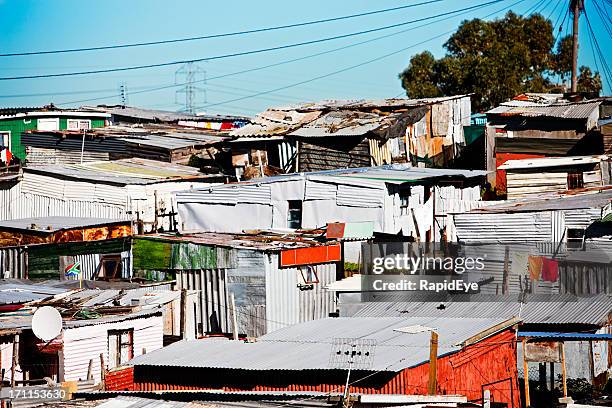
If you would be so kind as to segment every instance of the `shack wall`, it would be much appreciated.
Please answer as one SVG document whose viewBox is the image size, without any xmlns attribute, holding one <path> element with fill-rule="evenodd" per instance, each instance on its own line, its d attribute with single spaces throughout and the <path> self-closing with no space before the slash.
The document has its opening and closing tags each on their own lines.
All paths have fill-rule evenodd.
<svg viewBox="0 0 612 408">
<path fill-rule="evenodd" d="M 93 324 L 88 326 L 64 329 L 63 335 L 64 351 L 64 376 L 66 381 L 81 380 L 86 379 L 89 361 L 93 359 L 93 377 L 97 382 L 100 378 L 100 354 L 104 355 L 105 366 L 109 368 L 109 355 L 108 330 L 133 329 L 133 353 L 134 357 L 142 355 L 143 351 L 150 352 L 163 347 L 163 322 L 161 314 L 144 317 L 118 322 Z"/>
</svg>

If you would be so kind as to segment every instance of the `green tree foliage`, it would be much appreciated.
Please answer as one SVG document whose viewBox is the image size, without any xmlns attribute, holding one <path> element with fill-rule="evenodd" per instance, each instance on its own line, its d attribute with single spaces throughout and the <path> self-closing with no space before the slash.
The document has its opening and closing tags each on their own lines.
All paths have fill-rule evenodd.
<svg viewBox="0 0 612 408">
<path fill-rule="evenodd" d="M 551 74 L 556 74 L 566 78 L 571 70 L 571 37 L 562 38 L 555 51 L 552 23 L 537 13 L 525 18 L 510 11 L 502 19 L 487 21 L 476 19 L 463 21 L 457 30 L 444 45 L 447 52 L 444 57 L 437 59 L 428 51 L 412 56 L 409 65 L 399 76 L 408 97 L 417 98 L 469 93 L 474 93 L 473 108 L 477 111 L 488 109 L 523 92 L 546 92 L 559 91 L 559 87 L 550 80 Z M 581 71 L 583 89 L 598 91 L 601 87 L 601 81 L 598 74 L 593 75 L 588 68 Z"/>
</svg>

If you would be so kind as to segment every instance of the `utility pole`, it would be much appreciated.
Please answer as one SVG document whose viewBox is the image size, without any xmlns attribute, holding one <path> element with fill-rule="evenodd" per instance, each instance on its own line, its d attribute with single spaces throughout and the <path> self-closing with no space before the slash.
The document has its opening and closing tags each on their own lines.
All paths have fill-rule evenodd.
<svg viewBox="0 0 612 408">
<path fill-rule="evenodd" d="M 573 14 L 573 31 L 572 54 L 572 62 L 571 85 L 571 92 L 577 92 L 578 52 L 578 38 L 579 22 L 580 12 L 583 10 L 584 6 L 583 0 L 572 0 L 570 3 L 570 9 Z"/>
<path fill-rule="evenodd" d="M 175 73 L 175 84 L 182 83 L 184 86 L 176 91 L 176 98 L 175 102 L 179 103 L 178 98 L 180 94 L 185 94 L 184 105 L 184 111 L 191 114 L 195 114 L 197 97 L 198 92 L 204 94 L 204 104 L 206 101 L 206 89 L 195 86 L 196 81 L 206 83 L 206 71 L 192 62 L 187 62 L 178 69 Z M 184 81 L 179 79 L 184 77 Z"/>
</svg>

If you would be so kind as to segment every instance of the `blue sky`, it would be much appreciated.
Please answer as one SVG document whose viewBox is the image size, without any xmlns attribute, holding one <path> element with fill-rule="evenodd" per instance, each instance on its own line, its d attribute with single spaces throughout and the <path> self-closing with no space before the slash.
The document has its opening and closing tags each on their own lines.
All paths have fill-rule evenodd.
<svg viewBox="0 0 612 408">
<path fill-rule="evenodd" d="M 220 33 L 320 19 L 415 3 L 416 0 L 389 0 L 375 1 L 353 0 L 310 0 L 306 2 L 271 1 L 217 1 L 107 0 L 103 1 L 47 0 L 0 0 L 0 53 L 81 47 L 159 40 Z M 198 63 L 209 78 L 321 52 L 422 25 L 417 29 L 339 51 L 250 73 L 209 80 L 200 85 L 207 93 L 198 95 L 197 104 L 200 111 L 251 115 L 270 106 L 308 100 L 396 97 L 404 94 L 396 75 L 405 68 L 412 54 L 428 49 L 438 57 L 444 54 L 442 46 L 448 35 L 423 43 L 427 39 L 456 28 L 462 19 L 481 17 L 499 10 L 500 17 L 515 0 L 508 0 L 478 10 L 438 22 L 422 23 L 323 43 L 279 51 Z M 66 54 L 8 57 L 0 58 L 0 77 L 98 69 L 190 59 L 276 46 L 354 32 L 429 16 L 481 3 L 474 0 L 446 0 L 439 3 L 319 25 L 241 36 L 156 46 Z M 82 104 L 119 103 L 118 88 L 123 82 L 127 86 L 130 105 L 178 111 L 184 103 L 184 95 L 174 95 L 178 87 L 151 92 L 135 93 L 147 89 L 171 85 L 186 78 L 174 75 L 178 66 L 144 70 L 71 77 L 0 81 L 0 106 L 36 106 L 48 103 L 76 105 Z M 554 21 L 563 7 L 555 8 L 557 0 L 524 0 L 511 9 L 518 13 L 537 10 Z M 586 2 L 591 21 L 604 55 L 612 55 L 611 41 L 596 10 L 588 7 L 591 0 Z M 586 32 L 586 23 L 582 17 L 579 63 L 594 66 L 592 50 Z M 395 54 L 377 61 L 327 77 L 256 97 L 250 96 L 335 72 L 390 53 Z M 609 86 L 604 82 L 604 94 L 611 94 Z M 421 44 L 401 52 L 396 52 L 417 43 Z"/>
</svg>

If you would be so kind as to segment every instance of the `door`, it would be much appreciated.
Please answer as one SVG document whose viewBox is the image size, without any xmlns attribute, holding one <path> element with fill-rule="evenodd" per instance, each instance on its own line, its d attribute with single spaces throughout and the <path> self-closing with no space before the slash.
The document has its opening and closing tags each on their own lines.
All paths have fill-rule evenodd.
<svg viewBox="0 0 612 408">
<path fill-rule="evenodd" d="M 37 121 L 37 130 L 48 131 L 52 131 L 59 130 L 59 118 L 39 118 Z"/>
</svg>

